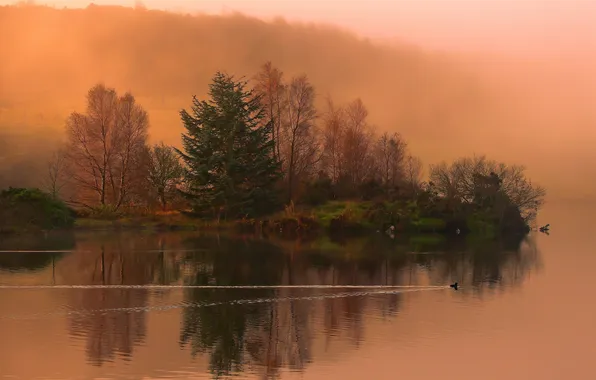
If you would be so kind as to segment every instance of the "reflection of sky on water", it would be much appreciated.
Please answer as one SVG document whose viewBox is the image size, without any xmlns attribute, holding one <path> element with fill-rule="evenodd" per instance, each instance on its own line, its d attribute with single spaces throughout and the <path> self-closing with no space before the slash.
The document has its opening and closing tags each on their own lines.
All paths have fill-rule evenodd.
<svg viewBox="0 0 596 380">
<path fill-rule="evenodd" d="M 339 242 L 328 239 L 296 242 L 178 233 L 160 234 L 84 234 L 62 238 L 50 235 L 46 241 L 27 240 L 26 249 L 74 250 L 70 253 L 30 253 L 17 256 L 0 256 L 0 266 L 11 271 L 0 276 L 0 283 L 7 285 L 117 285 L 121 288 L 63 289 L 0 289 L 10 306 L 2 315 L 35 315 L 33 319 L 10 320 L 29 334 L 45 325 L 56 327 L 39 333 L 47 345 L 50 335 L 67 352 L 87 364 L 71 373 L 93 372 L 98 375 L 110 370 L 152 372 L 156 363 L 174 362 L 165 372 L 200 361 L 199 371 L 222 375 L 249 372 L 271 377 L 286 371 L 305 371 L 314 363 L 327 360 L 341 360 L 342 356 L 362 346 L 369 340 L 385 340 L 373 332 L 385 323 L 396 323 L 411 309 L 403 303 L 427 301 L 443 303 L 453 297 L 474 304 L 475 296 L 496 287 L 504 289 L 521 284 L 525 275 L 539 266 L 537 248 L 530 242 L 524 242 L 518 250 L 515 245 L 449 243 L 440 247 L 445 251 L 434 252 L 427 246 L 413 246 L 377 235 L 371 238 L 349 239 Z M 449 288 L 430 293 L 414 289 L 390 290 L 265 288 L 258 289 L 152 288 L 125 288 L 140 284 L 233 286 L 242 285 L 357 285 L 444 286 L 456 280 L 464 287 L 454 296 Z M 0 249 L 16 249 L 20 242 L 4 242 Z M 163 346 L 171 348 L 161 359 L 155 352 Z M 60 334 L 59 320 L 68 327 L 68 335 Z M 155 338 L 167 332 L 168 338 L 156 343 Z M 48 364 L 39 368 L 56 368 L 56 364 Z M 154 361 L 144 361 L 148 354 Z"/>
</svg>

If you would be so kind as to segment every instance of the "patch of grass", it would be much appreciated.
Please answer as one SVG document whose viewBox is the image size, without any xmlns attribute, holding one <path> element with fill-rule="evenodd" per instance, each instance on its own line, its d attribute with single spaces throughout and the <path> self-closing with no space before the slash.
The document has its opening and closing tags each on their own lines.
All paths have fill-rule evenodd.
<svg viewBox="0 0 596 380">
<path fill-rule="evenodd" d="M 419 232 L 439 232 L 443 231 L 446 227 L 446 223 L 444 220 L 437 218 L 432 218 L 424 217 L 411 221 L 412 227 Z"/>
<path fill-rule="evenodd" d="M 76 219 L 75 228 L 86 230 L 110 230 L 114 229 L 165 230 L 191 230 L 221 228 L 230 227 L 233 223 L 219 223 L 212 221 L 204 221 L 191 218 L 180 213 L 159 213 L 142 216 L 125 216 L 114 219 L 96 218 L 91 217 Z"/>
<path fill-rule="evenodd" d="M 359 224 L 366 227 L 372 227 L 371 223 L 367 220 L 366 215 L 373 202 L 336 201 L 332 201 L 312 209 L 312 213 L 322 226 L 328 228 L 330 225 L 332 220 L 341 219 L 347 222 Z"/>
</svg>

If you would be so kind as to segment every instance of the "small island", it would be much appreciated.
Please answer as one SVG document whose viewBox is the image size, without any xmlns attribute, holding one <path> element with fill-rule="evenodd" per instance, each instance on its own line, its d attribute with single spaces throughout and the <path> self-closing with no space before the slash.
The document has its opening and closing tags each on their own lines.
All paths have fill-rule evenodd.
<svg viewBox="0 0 596 380">
<path fill-rule="evenodd" d="M 180 146 L 174 147 L 161 143 L 149 146 L 149 115 L 130 92 L 120 96 L 115 89 L 99 84 L 89 89 L 85 113 L 73 112 L 66 121 L 66 141 L 48 164 L 48 175 L 40 189 L 10 189 L 0 192 L 0 232 L 13 232 L 62 228 L 98 229 L 121 228 L 188 229 L 235 228 L 245 232 L 298 236 L 328 232 L 334 234 L 380 233 L 389 235 L 428 234 L 462 236 L 470 234 L 491 238 L 507 235 L 525 235 L 544 201 L 545 190 L 526 178 L 523 167 L 494 161 L 484 156 L 463 157 L 450 163 L 431 164 L 424 182 L 422 160 L 412 154 L 404 137 L 398 132 L 372 126 L 368 120 L 368 110 L 360 98 L 341 106 L 328 99 L 324 110 L 315 107 L 316 91 L 305 74 L 286 81 L 282 72 L 268 61 L 250 81 L 217 71 L 212 79 L 207 100 L 193 97 L 190 109 L 179 112 L 184 131 Z"/>
</svg>

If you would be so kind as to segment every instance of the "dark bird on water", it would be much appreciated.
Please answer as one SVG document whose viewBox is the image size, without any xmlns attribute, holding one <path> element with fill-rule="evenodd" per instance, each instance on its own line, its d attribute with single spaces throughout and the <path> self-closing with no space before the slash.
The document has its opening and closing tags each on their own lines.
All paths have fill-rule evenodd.
<svg viewBox="0 0 596 380">
<path fill-rule="evenodd" d="M 449 286 L 455 290 L 458 290 L 458 282 L 456 282 L 452 284 Z"/>
</svg>

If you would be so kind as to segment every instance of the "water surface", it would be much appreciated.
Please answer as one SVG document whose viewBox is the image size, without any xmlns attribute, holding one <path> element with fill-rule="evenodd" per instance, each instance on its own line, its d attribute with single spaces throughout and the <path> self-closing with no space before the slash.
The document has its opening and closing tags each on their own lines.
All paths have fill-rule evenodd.
<svg viewBox="0 0 596 380">
<path fill-rule="evenodd" d="M 0 259 L 0 377 L 30 379 L 137 379 L 190 378 L 370 379 L 595 379 L 596 371 L 592 363 L 596 308 L 593 297 L 596 232 L 590 225 L 586 205 L 550 205 L 540 217 L 552 226 L 552 235 L 533 234 L 523 242 L 451 242 L 439 246 L 417 243 L 394 242 L 381 236 L 340 241 L 325 239 L 307 242 L 189 233 L 98 233 L 59 234 L 2 240 Z M 279 285 L 322 285 L 403 286 L 392 290 L 369 288 L 274 288 Z M 226 285 L 227 289 L 166 287 L 174 285 Z M 458 280 L 462 288 L 457 293 L 444 285 Z M 258 285 L 271 288 L 234 289 L 229 286 Z M 63 285 L 88 285 L 88 288 L 67 288 Z M 158 288 L 131 285 L 163 285 Z"/>
</svg>

